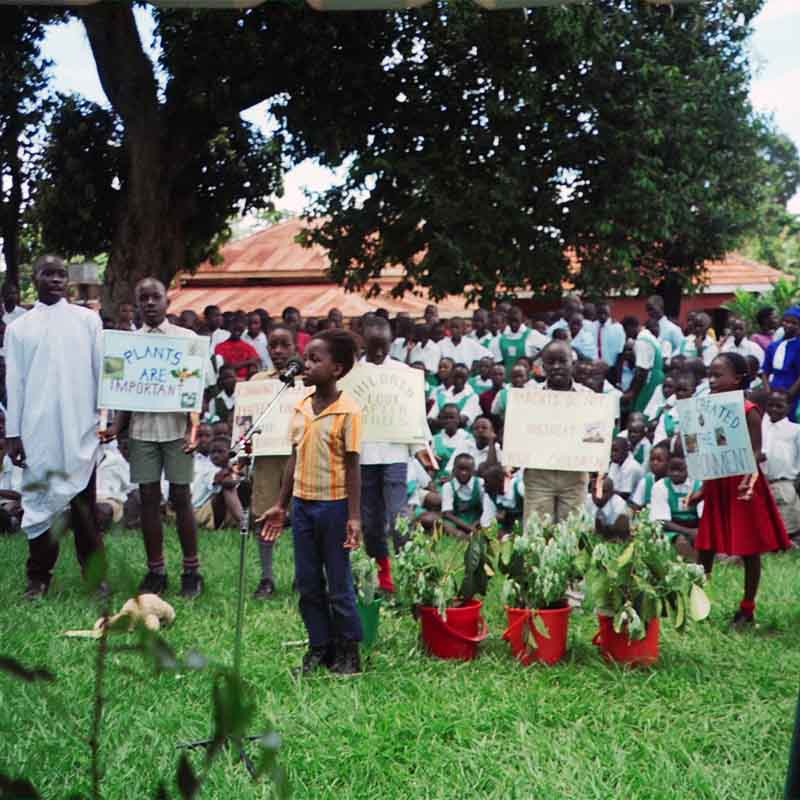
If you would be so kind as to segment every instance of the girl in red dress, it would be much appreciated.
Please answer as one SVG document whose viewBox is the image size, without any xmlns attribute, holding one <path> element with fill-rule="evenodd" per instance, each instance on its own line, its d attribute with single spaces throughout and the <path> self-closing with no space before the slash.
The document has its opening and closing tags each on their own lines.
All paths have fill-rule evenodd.
<svg viewBox="0 0 800 800">
<path fill-rule="evenodd" d="M 752 475 L 729 477 L 705 481 L 702 490 L 691 497 L 690 502 L 706 501 L 695 543 L 699 561 L 703 566 L 707 575 L 711 573 L 715 554 L 719 552 L 742 557 L 745 573 L 744 597 L 733 619 L 734 625 L 752 624 L 754 619 L 755 601 L 761 574 L 761 553 L 790 549 L 791 544 L 768 483 L 758 467 L 755 482 Z M 740 354 L 730 352 L 718 355 L 710 365 L 710 386 L 712 394 L 745 389 L 749 379 L 747 362 Z M 757 465 L 764 460 L 761 450 L 761 415 L 756 405 L 746 400 L 745 411 L 751 442 Z"/>
</svg>

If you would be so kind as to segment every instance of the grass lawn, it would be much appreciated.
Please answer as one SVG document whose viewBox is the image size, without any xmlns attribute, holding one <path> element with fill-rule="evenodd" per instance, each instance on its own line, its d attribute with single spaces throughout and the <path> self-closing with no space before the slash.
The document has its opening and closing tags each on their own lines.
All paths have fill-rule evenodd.
<svg viewBox="0 0 800 800">
<path fill-rule="evenodd" d="M 291 673 L 303 650 L 283 644 L 305 636 L 291 591 L 291 546 L 284 538 L 276 553 L 280 596 L 268 604 L 247 602 L 243 670 L 257 692 L 259 721 L 273 721 L 285 741 L 281 754 L 296 798 L 465 798 L 607 799 L 718 798 L 769 800 L 781 798 L 800 672 L 800 555 L 792 554 L 766 558 L 756 631 L 733 633 L 728 624 L 741 596 L 742 571 L 733 565 L 717 568 L 709 592 L 713 605 L 711 619 L 680 634 L 664 629 L 661 662 L 652 670 L 626 670 L 604 663 L 590 642 L 597 623 L 589 612 L 572 614 L 569 658 L 556 668 L 518 666 L 500 637 L 505 626 L 496 584 L 486 604 L 491 634 L 475 663 L 439 662 L 422 653 L 412 617 L 384 614 L 379 641 L 360 679 L 295 679 Z M 0 650 L 29 666 L 48 666 L 58 677 L 48 690 L 63 706 L 61 713 L 44 700 L 40 689 L 0 674 L 0 773 L 27 776 L 49 799 L 89 789 L 87 733 L 90 721 L 95 642 L 60 637 L 64 629 L 90 627 L 99 614 L 82 590 L 70 541 L 64 548 L 50 596 L 41 604 L 20 601 L 26 543 L 18 536 L 0 539 L 2 609 L 0 613 Z M 151 797 L 160 779 L 167 779 L 174 797 L 175 741 L 202 738 L 210 732 L 210 675 L 205 672 L 150 674 L 135 656 L 114 653 L 110 658 L 103 752 L 105 759 L 104 797 L 130 800 Z M 236 533 L 206 534 L 200 544 L 207 593 L 193 604 L 178 599 L 180 563 L 174 531 L 168 534 L 171 586 L 166 598 L 176 607 L 177 620 L 165 636 L 180 654 L 195 646 L 213 660 L 231 660 L 238 547 Z M 270 796 L 268 784 L 253 785 L 231 754 L 217 760 L 202 797 L 248 799 Z M 139 574 L 144 557 L 139 536 L 121 532 L 108 538 L 112 561 Z M 248 590 L 257 582 L 256 551 L 250 541 Z"/>
</svg>

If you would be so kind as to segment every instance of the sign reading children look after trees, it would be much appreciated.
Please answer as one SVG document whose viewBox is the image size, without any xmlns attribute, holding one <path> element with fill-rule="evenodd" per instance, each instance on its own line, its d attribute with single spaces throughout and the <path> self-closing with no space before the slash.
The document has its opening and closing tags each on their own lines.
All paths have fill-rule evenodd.
<svg viewBox="0 0 800 800">
<path fill-rule="evenodd" d="M 427 440 L 428 430 L 425 409 L 425 395 L 424 372 L 405 366 L 391 367 L 378 366 L 367 363 L 359 363 L 343 378 L 338 382 L 338 386 L 352 396 L 362 408 L 363 421 L 362 436 L 363 441 L 402 444 L 422 444 Z"/>
<path fill-rule="evenodd" d="M 205 370 L 208 359 L 209 343 L 208 337 L 174 337 L 157 334 L 141 334 L 119 331 L 104 331 L 98 405 L 103 409 L 157 412 L 202 412 Z"/>
<path fill-rule="evenodd" d="M 604 472 L 608 469 L 615 414 L 615 402 L 613 396 L 589 392 L 579 392 L 513 388 L 509 389 L 504 432 L 504 463 L 508 466 L 553 470 L 583 472 Z"/>
<path fill-rule="evenodd" d="M 742 391 L 733 391 L 676 401 L 676 405 L 680 418 L 680 431 L 689 474 L 693 480 L 705 480 L 756 473 L 756 465 L 751 443 L 744 407 L 744 396 Z"/>
</svg>

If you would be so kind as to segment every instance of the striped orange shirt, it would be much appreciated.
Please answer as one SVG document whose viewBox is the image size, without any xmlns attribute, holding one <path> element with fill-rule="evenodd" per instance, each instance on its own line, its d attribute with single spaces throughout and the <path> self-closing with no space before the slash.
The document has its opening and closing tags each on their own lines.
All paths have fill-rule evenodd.
<svg viewBox="0 0 800 800">
<path fill-rule="evenodd" d="M 297 451 L 294 479 L 293 495 L 301 499 L 316 501 L 340 500 L 347 497 L 345 478 L 345 454 L 361 451 L 362 416 L 360 407 L 352 397 L 343 392 L 337 400 L 326 408 L 318 415 L 314 415 L 312 403 L 313 394 L 306 397 L 295 406 L 291 429 L 291 440 Z"/>
</svg>

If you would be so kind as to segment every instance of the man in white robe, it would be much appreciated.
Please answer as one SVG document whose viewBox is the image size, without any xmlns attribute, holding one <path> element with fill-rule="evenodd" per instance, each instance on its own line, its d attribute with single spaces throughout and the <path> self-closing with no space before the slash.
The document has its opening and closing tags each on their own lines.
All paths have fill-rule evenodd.
<svg viewBox="0 0 800 800">
<path fill-rule="evenodd" d="M 39 299 L 33 309 L 8 325 L 5 338 L 8 405 L 6 423 L 8 453 L 14 465 L 23 468 L 22 526 L 29 543 L 26 598 L 35 599 L 47 593 L 60 547 L 51 529 L 57 516 L 70 509 L 77 556 L 83 569 L 91 555 L 103 547 L 95 519 L 95 470 L 99 453 L 97 430 L 97 391 L 100 366 L 102 324 L 98 314 L 66 302 L 67 267 L 58 256 L 41 256 L 34 265 L 34 279 Z"/>
</svg>

